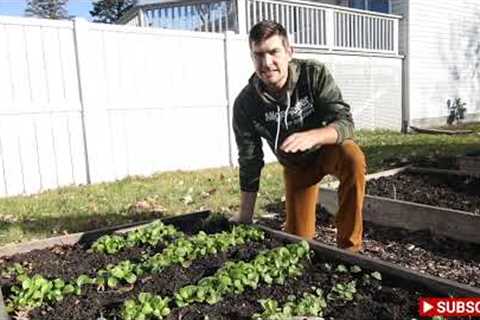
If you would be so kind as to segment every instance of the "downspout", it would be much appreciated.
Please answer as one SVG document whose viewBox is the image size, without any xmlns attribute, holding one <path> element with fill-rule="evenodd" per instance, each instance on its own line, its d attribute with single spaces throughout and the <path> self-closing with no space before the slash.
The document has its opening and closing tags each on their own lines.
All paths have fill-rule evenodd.
<svg viewBox="0 0 480 320">
<path fill-rule="evenodd" d="M 408 0 L 406 2 L 406 7 L 405 32 L 406 39 L 404 41 L 404 46 L 405 50 L 404 55 L 403 66 L 402 93 L 403 91 L 402 104 L 402 133 L 408 133 L 408 129 L 410 124 L 410 62 L 409 64 L 410 56 L 410 44 L 411 40 L 410 33 L 411 18 L 410 11 L 410 1 Z"/>
</svg>

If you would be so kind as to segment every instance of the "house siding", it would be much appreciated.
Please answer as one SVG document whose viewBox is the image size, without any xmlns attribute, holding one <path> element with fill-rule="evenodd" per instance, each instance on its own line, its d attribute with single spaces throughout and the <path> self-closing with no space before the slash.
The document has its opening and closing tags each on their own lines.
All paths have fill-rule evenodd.
<svg viewBox="0 0 480 320">
<path fill-rule="evenodd" d="M 446 101 L 455 97 L 459 97 L 467 103 L 467 113 L 471 115 L 480 113 L 480 8 L 477 0 L 424 0 L 409 2 L 410 18 L 409 24 L 410 32 L 408 59 L 410 120 L 414 124 L 436 124 L 443 123 L 448 113 Z"/>
</svg>

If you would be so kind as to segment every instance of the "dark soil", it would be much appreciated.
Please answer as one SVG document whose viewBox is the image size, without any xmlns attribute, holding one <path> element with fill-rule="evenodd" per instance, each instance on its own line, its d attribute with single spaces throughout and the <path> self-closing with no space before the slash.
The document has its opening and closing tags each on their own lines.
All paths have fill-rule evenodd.
<svg viewBox="0 0 480 320">
<path fill-rule="evenodd" d="M 367 194 L 370 195 L 384 197 L 447 208 L 466 211 L 476 214 L 480 214 L 480 178 L 465 176 L 408 172 L 402 172 L 394 175 L 371 180 L 367 181 Z"/>
<path fill-rule="evenodd" d="M 400 228 L 385 227 L 366 222 L 364 222 L 364 247 L 360 254 L 381 259 L 407 268 L 476 287 L 480 287 L 480 245 L 459 241 L 430 234 L 428 231 L 411 232 Z M 323 243 L 334 246 L 336 245 L 336 229 L 333 218 L 322 207 L 317 207 L 317 216 L 316 220 L 317 228 L 316 240 Z M 270 205 L 268 210 L 275 214 L 272 219 L 261 219 L 260 223 L 264 224 L 275 229 L 282 230 L 285 219 L 284 214 L 284 202 Z"/>
<path fill-rule="evenodd" d="M 49 249 L 35 250 L 24 254 L 20 254 L 6 260 L 2 264 L 2 269 L 16 263 L 20 263 L 25 266 L 29 275 L 41 274 L 48 278 L 61 278 L 67 280 L 74 279 L 83 274 L 89 275 L 93 275 L 96 270 L 103 268 L 109 264 L 116 264 L 128 258 L 134 261 L 138 261 L 145 249 L 138 247 L 125 249 L 116 255 L 109 255 L 101 253 L 89 253 L 82 245 L 76 245 L 72 246 L 56 246 Z M 6 286 L 11 284 L 15 279 L 4 278 L 0 277 L 0 286 Z M 152 252 L 158 252 L 162 250 L 164 246 L 160 246 L 152 248 Z"/>
<path fill-rule="evenodd" d="M 184 319 L 193 320 L 204 320 L 204 315 L 208 314 L 210 319 L 250 319 L 252 314 L 263 311 L 257 300 L 269 298 L 277 300 L 282 304 L 286 303 L 288 295 L 297 295 L 304 292 L 312 292 L 314 288 L 324 288 L 326 293 L 337 283 L 346 283 L 355 279 L 359 285 L 357 299 L 348 303 L 336 301 L 327 301 L 327 308 L 325 312 L 325 319 L 364 320 L 380 319 L 391 320 L 410 319 L 416 315 L 418 306 L 416 300 L 419 296 L 418 292 L 406 290 L 396 287 L 391 287 L 377 281 L 368 285 L 362 284 L 360 276 L 356 277 L 351 274 L 340 274 L 325 270 L 320 259 L 314 258 L 311 264 L 306 264 L 306 270 L 300 278 L 288 280 L 285 285 L 261 286 L 255 290 L 249 289 L 240 295 L 229 295 L 220 303 L 213 305 L 193 305 L 182 309 L 178 309 L 168 316 L 168 320 Z"/>
<path fill-rule="evenodd" d="M 105 316 L 112 314 L 118 313 L 118 309 L 124 300 L 134 297 L 141 292 L 151 292 L 163 296 L 170 296 L 177 290 L 186 285 L 195 283 L 202 278 L 213 274 L 217 270 L 228 260 L 233 261 L 241 259 L 246 260 L 252 259 L 258 251 L 280 245 L 279 241 L 267 241 L 263 243 L 253 243 L 247 246 L 234 248 L 226 253 L 202 258 L 197 260 L 188 268 L 184 268 L 177 266 L 172 266 L 167 268 L 160 273 L 146 275 L 137 281 L 133 287 L 126 287 L 116 290 L 97 291 L 96 287 L 90 286 L 81 297 L 73 296 L 68 296 L 62 301 L 52 306 L 37 309 L 32 312 L 32 318 L 40 320 L 69 319 L 73 320 L 92 319 L 96 319 L 101 313 Z"/>
<path fill-rule="evenodd" d="M 311 262 L 305 264 L 306 270 L 299 279 L 289 279 L 285 285 L 261 286 L 255 290 L 246 290 L 243 294 L 226 296 L 222 302 L 214 305 L 195 304 L 185 308 L 174 308 L 167 319 L 205 319 L 205 314 L 211 319 L 250 319 L 253 314 L 262 311 L 258 299 L 276 298 L 280 303 L 284 303 L 289 295 L 301 296 L 302 292 L 311 292 L 316 288 L 320 288 L 327 294 L 335 283 L 344 283 L 357 278 L 357 295 L 353 302 L 347 303 L 336 301 L 328 301 L 328 306 L 325 312 L 325 319 L 364 320 L 378 319 L 399 320 L 417 318 L 417 297 L 433 294 L 406 287 L 387 278 L 380 283 L 375 281 L 367 285 L 360 281 L 360 275 L 346 273 L 340 274 L 327 270 L 321 256 L 314 255 Z M 197 260 L 188 268 L 172 266 L 157 274 L 146 275 L 137 281 L 134 286 L 120 288 L 116 290 L 99 291 L 93 286 L 85 289 L 86 293 L 81 296 L 68 296 L 62 301 L 53 305 L 39 308 L 31 312 L 29 319 L 44 320 L 70 319 L 75 320 L 96 319 L 101 315 L 111 318 L 118 314 L 121 304 L 125 299 L 135 296 L 140 292 L 149 292 L 169 297 L 182 286 L 195 283 L 201 278 L 211 275 L 228 260 L 251 260 L 261 249 L 269 249 L 285 243 L 279 240 L 268 237 L 264 241 L 234 248 L 226 253 L 207 257 Z M 31 269 L 46 274 L 39 268 L 42 264 L 41 260 L 52 260 L 60 258 L 63 262 L 57 264 L 58 270 L 53 267 L 56 263 L 52 263 L 48 274 L 72 276 L 81 273 L 78 268 L 83 270 L 94 267 L 85 267 L 83 261 L 76 264 L 67 257 L 72 257 L 75 250 L 81 250 L 81 247 L 66 248 L 61 246 L 60 249 L 40 250 L 27 256 L 30 260 L 31 265 L 39 269 Z M 121 258 L 129 258 L 128 254 L 138 258 L 138 252 L 124 252 Z M 4 295 L 8 295 L 8 286 L 3 291 Z M 223 223 L 217 223 L 215 228 L 219 228 Z M 64 265 L 68 266 L 69 271 L 64 271 Z M 61 254 L 57 256 L 56 250 L 60 250 Z M 10 259 L 17 261 L 20 257 Z"/>
</svg>

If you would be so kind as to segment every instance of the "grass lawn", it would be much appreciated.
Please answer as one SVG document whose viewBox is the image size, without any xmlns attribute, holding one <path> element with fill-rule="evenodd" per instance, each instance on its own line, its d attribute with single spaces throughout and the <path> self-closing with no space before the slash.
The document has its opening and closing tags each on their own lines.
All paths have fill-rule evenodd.
<svg viewBox="0 0 480 320">
<path fill-rule="evenodd" d="M 34 196 L 0 199 L 0 245 L 48 237 L 54 235 L 84 231 L 106 226 L 151 218 L 155 216 L 177 214 L 206 209 L 227 214 L 237 212 L 239 205 L 239 192 L 237 168 L 221 168 L 188 172 L 182 171 L 160 173 L 150 177 L 130 177 L 117 182 L 75 187 L 68 187 L 42 193 Z M 411 134 L 405 135 L 390 131 L 358 131 L 357 138 L 367 157 L 368 169 L 370 173 L 396 166 L 400 163 L 433 156 L 453 156 L 462 154 L 467 151 L 480 149 L 480 123 L 467 126 L 476 134 L 454 136 L 442 135 Z M 264 214 L 269 204 L 280 202 L 283 194 L 282 168 L 277 164 L 269 164 L 263 170 L 260 190 L 256 210 L 257 214 Z"/>
</svg>

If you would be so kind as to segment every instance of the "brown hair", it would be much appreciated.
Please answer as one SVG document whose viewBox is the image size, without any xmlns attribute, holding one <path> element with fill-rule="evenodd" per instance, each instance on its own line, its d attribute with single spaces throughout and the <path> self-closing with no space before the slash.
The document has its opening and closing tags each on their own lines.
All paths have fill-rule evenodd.
<svg viewBox="0 0 480 320">
<path fill-rule="evenodd" d="M 268 20 L 263 21 L 259 22 L 252 27 L 249 33 L 249 41 L 250 47 L 253 43 L 257 43 L 265 40 L 273 36 L 278 35 L 282 38 L 283 45 L 288 48 L 289 43 L 287 33 L 284 27 L 280 24 L 276 22 Z"/>
</svg>

